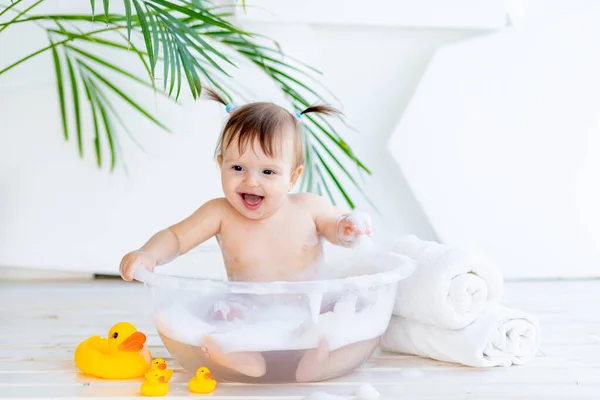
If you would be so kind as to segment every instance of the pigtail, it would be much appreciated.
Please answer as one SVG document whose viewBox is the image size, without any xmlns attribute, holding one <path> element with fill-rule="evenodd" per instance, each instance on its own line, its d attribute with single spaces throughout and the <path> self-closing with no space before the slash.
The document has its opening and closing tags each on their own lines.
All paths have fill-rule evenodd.
<svg viewBox="0 0 600 400">
<path fill-rule="evenodd" d="M 208 99 L 218 102 L 226 106 L 228 105 L 228 103 L 220 94 L 213 90 L 209 88 L 204 88 L 203 91 Z"/>
<path fill-rule="evenodd" d="M 300 112 L 301 116 L 302 115 L 310 113 L 315 113 L 322 114 L 330 116 L 336 116 L 340 117 L 343 116 L 343 113 L 334 107 L 326 105 L 313 105 Z"/>
</svg>

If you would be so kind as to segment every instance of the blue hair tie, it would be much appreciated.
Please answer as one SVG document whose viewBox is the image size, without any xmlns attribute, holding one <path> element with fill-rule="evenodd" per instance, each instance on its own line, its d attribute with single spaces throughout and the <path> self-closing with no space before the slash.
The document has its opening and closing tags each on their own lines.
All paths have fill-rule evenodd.
<svg viewBox="0 0 600 400">
<path fill-rule="evenodd" d="M 231 113 L 236 107 L 231 103 L 226 105 L 226 111 L 227 113 Z"/>
<path fill-rule="evenodd" d="M 302 116 L 303 116 L 302 112 L 296 112 L 296 114 L 295 114 L 298 121 L 301 121 L 302 120 Z"/>
</svg>

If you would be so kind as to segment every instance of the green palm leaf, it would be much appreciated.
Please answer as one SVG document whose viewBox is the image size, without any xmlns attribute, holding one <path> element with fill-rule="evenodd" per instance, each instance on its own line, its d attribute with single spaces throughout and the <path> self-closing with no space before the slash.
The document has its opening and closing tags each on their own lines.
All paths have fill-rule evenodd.
<svg viewBox="0 0 600 400">
<path fill-rule="evenodd" d="M 148 55 L 149 55 L 152 74 L 154 78 L 154 69 L 156 64 L 156 60 L 154 58 L 154 53 L 152 44 L 152 40 L 148 23 L 147 17 L 142 8 L 138 0 L 132 0 L 137 14 L 142 31 Z"/>
<path fill-rule="evenodd" d="M 0 29 L 0 33 L 10 26 L 12 24 L 16 22 L 18 22 L 19 18 L 24 15 L 31 10 L 36 7 L 45 0 L 38 0 L 37 2 L 33 4 L 29 7 L 22 11 L 17 14 L 12 20 L 7 23 L 0 25 L 1 26 L 2 26 Z M 6 10 L 5 8 L 4 13 Z"/>
<path fill-rule="evenodd" d="M 103 92 L 95 83 L 92 78 L 90 79 L 93 89 L 96 94 L 100 104 L 102 104 L 103 108 L 108 109 L 112 117 L 114 117 L 133 143 L 143 152 L 147 153 L 141 143 L 137 140 L 123 120 L 118 113 L 112 103 Z M 113 141 L 111 136 L 108 140 L 110 145 Z M 113 152 L 114 156 L 114 147 L 111 147 Z"/>
<path fill-rule="evenodd" d="M 152 82 L 153 90 L 154 88 L 154 80 L 152 74 L 152 72 L 148 63 L 144 57 L 148 54 L 138 49 L 134 44 L 130 42 L 129 37 L 127 40 L 131 49 L 135 52 L 142 63 L 148 75 L 149 80 Z M 120 32 L 117 33 L 122 37 L 124 37 L 124 35 Z"/>
<path fill-rule="evenodd" d="M 101 167 L 102 163 L 101 151 L 100 146 L 100 130 L 97 117 L 96 104 L 96 99 L 92 97 L 89 84 L 87 78 L 84 77 L 82 80 L 84 87 L 91 109 L 91 114 L 93 119 L 94 133 L 94 145 L 97 161 L 98 167 Z"/>
<path fill-rule="evenodd" d="M 314 165 L 315 169 L 320 178 L 320 181 L 317 185 L 317 192 L 320 196 L 322 194 L 321 190 L 324 189 L 328 197 L 333 204 L 336 205 L 336 201 L 330 190 L 324 175 L 318 165 Z"/>
<path fill-rule="evenodd" d="M 79 64 L 83 67 L 100 81 L 106 85 L 110 89 L 121 98 L 127 102 L 148 119 L 164 130 L 170 132 L 168 128 L 156 119 L 151 113 L 147 111 L 128 96 L 120 89 L 114 84 L 98 72 L 82 61 L 79 61 Z"/>
<path fill-rule="evenodd" d="M 45 47 L 30 54 L 11 64 L 0 71 L 0 75 L 1 75 L 16 67 L 26 61 L 53 48 L 57 47 L 66 43 L 73 40 L 77 39 L 77 37 L 73 37 L 69 34 L 69 38 L 55 43 L 51 43 L 50 45 Z M 95 34 L 106 32 L 115 29 L 113 28 L 108 28 L 94 31 L 87 34 L 91 36 Z M 62 33 L 60 30 L 48 29 L 48 32 L 58 33 Z M 93 40 L 89 37 L 88 40 L 101 43 L 103 42 L 100 40 Z M 77 35 L 80 36 L 85 36 L 83 35 Z"/>
<path fill-rule="evenodd" d="M 164 7 L 168 10 L 178 11 L 186 15 L 195 19 L 203 22 L 210 26 L 224 29 L 228 31 L 238 33 L 243 35 L 247 35 L 245 32 L 236 28 L 222 19 L 216 17 L 210 13 L 205 11 L 203 12 L 199 12 L 191 8 L 179 5 L 173 2 L 168 1 L 164 0 L 149 0 L 154 3 L 155 3 Z"/>
<path fill-rule="evenodd" d="M 22 0 L 17 0 L 13 2 L 12 1 L 10 5 L 6 6 L 5 7 L 4 10 L 0 11 L 0 17 L 5 13 L 9 11 L 14 7 L 18 5 Z M 4 7 L 4 6 L 0 6 L 0 7 Z"/>
<path fill-rule="evenodd" d="M 169 27 L 171 32 L 173 36 L 177 36 L 181 39 L 181 43 L 185 43 L 191 47 L 195 50 L 205 59 L 209 61 L 212 65 L 223 73 L 227 74 L 218 63 L 213 60 L 204 50 L 202 47 L 190 39 L 185 33 L 189 31 L 192 35 L 197 36 L 194 32 L 188 29 L 186 31 L 186 26 L 182 24 L 174 18 L 168 15 L 164 16 L 162 15 L 158 17 Z M 221 58 L 226 59 L 226 57 L 221 54 L 213 49 Z M 177 23 L 175 23 L 171 20 L 177 21 Z M 226 61 L 230 63 L 229 59 Z"/>
<path fill-rule="evenodd" d="M 68 124 L 66 110 L 66 104 L 65 99 L 63 79 L 61 63 L 56 47 L 52 47 L 52 51 L 55 70 L 57 81 L 57 89 L 59 97 L 59 101 L 61 112 L 61 119 L 63 127 L 64 136 L 65 140 L 69 140 Z M 49 41 L 53 44 L 52 40 Z"/>
<path fill-rule="evenodd" d="M 118 67 L 109 61 L 101 58 L 83 50 L 69 45 L 65 45 L 66 48 L 83 56 L 88 59 L 93 61 L 120 74 L 133 80 L 150 89 L 154 89 L 154 86 L 142 79 L 132 73 Z M 166 96 L 166 94 L 162 93 L 161 94 Z"/>
<path fill-rule="evenodd" d="M 67 62 L 70 80 L 71 84 L 73 101 L 76 126 L 77 140 L 80 157 L 83 157 L 83 143 L 82 134 L 81 115 L 79 99 L 79 93 L 77 81 L 71 59 L 67 57 Z"/>
<path fill-rule="evenodd" d="M 106 20 L 110 19 L 109 18 L 109 6 L 110 0 L 103 0 L 104 11 Z"/>
<path fill-rule="evenodd" d="M 123 0 L 124 2 L 125 9 L 126 13 L 127 27 L 127 40 L 129 43 L 131 38 L 132 24 L 132 15 L 131 0 Z"/>
<path fill-rule="evenodd" d="M 173 70 L 174 65 L 172 64 L 169 40 L 168 34 L 164 28 L 163 24 L 158 24 L 160 32 L 160 39 L 162 44 L 164 56 L 163 69 L 163 91 L 166 92 L 167 88 L 168 80 L 169 76 L 169 72 Z"/>
<path fill-rule="evenodd" d="M 114 170 L 116 162 L 115 149 L 111 124 L 107 115 L 106 109 L 104 107 L 101 103 L 98 103 L 98 107 L 100 111 L 105 130 L 106 135 L 108 140 L 109 148 L 111 156 L 111 170 Z"/>
<path fill-rule="evenodd" d="M 338 188 L 340 192 L 344 197 L 346 201 L 351 208 L 354 208 L 354 204 L 338 180 L 326 161 L 321 156 L 316 150 L 314 146 L 312 148 L 320 162 L 320 163 L 325 169 L 330 178 Z"/>
<path fill-rule="evenodd" d="M 90 92 L 93 98 L 101 117 L 107 139 L 108 144 L 111 157 L 111 171 L 114 169 L 116 162 L 115 146 L 114 143 L 112 129 L 111 125 L 106 108 L 98 92 L 100 92 L 91 78 L 89 78 L 88 81 Z"/>
<path fill-rule="evenodd" d="M 159 33 L 160 28 L 155 15 L 151 12 L 148 12 L 148 19 L 150 23 L 151 30 L 152 36 L 152 55 L 151 59 L 153 62 L 150 69 L 154 72 L 159 55 L 160 50 Z M 147 5 L 146 7 L 147 11 L 148 9 Z"/>
<path fill-rule="evenodd" d="M 11 4 L 0 11 L 0 15 L 10 11 L 18 14 L 7 23 L 0 24 L 0 32 L 15 24 L 34 23 L 51 35 L 50 44 L 14 62 L 0 71 L 0 76 L 30 59 L 49 50 L 54 64 L 64 138 L 68 141 L 70 134 L 65 91 L 70 85 L 74 124 L 80 156 L 83 155 L 83 126 L 81 114 L 82 101 L 89 103 L 96 158 L 100 167 L 104 159 L 101 144 L 106 142 L 111 158 L 111 170 L 115 167 L 118 139 L 115 127 L 124 131 L 141 147 L 124 123 L 107 92 L 137 111 L 142 116 L 163 129 L 169 131 L 153 113 L 141 106 L 134 97 L 102 73 L 102 69 L 158 92 L 177 101 L 186 86 L 196 100 L 205 84 L 219 89 L 225 97 L 235 102 L 246 97 L 236 89 L 242 86 L 228 75 L 226 67 L 235 67 L 238 60 L 245 59 L 269 77 L 289 99 L 294 108 L 301 109 L 324 99 L 324 94 L 335 97 L 314 78 L 320 71 L 284 53 L 275 41 L 260 35 L 253 35 L 235 26 L 225 19 L 231 13 L 223 12 L 209 3 L 196 0 L 123 0 L 125 8 L 124 14 L 109 13 L 110 0 L 103 0 L 103 15 L 95 16 L 95 0 L 90 0 L 92 15 L 55 14 L 51 15 L 32 15 L 28 12 L 44 0 L 39 0 L 24 11 L 19 11 Z M 356 204 L 344 187 L 340 178 L 357 189 L 371 204 L 350 167 L 354 166 L 359 173 L 371 173 L 327 118 L 309 114 L 304 117 L 306 168 L 300 184 L 301 189 L 326 194 L 334 204 L 339 195 L 349 207 L 354 208 Z M 124 68 L 119 57 L 109 60 L 98 55 L 94 50 L 99 47 L 126 52 L 134 51 L 147 73 L 147 77 L 140 77 Z M 155 70 L 162 63 L 162 90 L 156 89 Z M 96 22 L 107 24 L 103 29 L 84 31 Z M 145 49 L 136 47 L 137 38 L 143 40 Z M 86 96 L 79 96 L 79 82 L 83 85 Z M 110 31 L 116 32 L 115 37 L 105 36 Z M 62 59 L 68 68 L 64 72 Z M 181 85 L 185 78 L 187 85 Z"/>
</svg>

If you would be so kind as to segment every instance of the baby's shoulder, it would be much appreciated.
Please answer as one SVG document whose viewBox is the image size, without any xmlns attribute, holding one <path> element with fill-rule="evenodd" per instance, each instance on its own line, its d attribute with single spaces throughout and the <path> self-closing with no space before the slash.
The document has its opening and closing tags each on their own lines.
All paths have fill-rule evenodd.
<svg viewBox="0 0 600 400">
<path fill-rule="evenodd" d="M 229 211 L 230 205 L 226 198 L 222 197 L 220 198 L 215 198 L 210 200 L 203 204 L 201 208 L 202 208 L 213 213 L 223 214 Z"/>
</svg>

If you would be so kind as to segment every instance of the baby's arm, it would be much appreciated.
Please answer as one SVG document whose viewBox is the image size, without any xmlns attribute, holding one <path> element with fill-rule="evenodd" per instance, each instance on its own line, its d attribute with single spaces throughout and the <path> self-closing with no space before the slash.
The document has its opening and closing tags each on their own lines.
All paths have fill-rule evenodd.
<svg viewBox="0 0 600 400">
<path fill-rule="evenodd" d="M 123 257 L 120 267 L 121 276 L 126 280 L 132 280 L 132 270 L 139 265 L 143 266 L 149 270 L 153 270 L 154 266 L 167 263 L 179 255 L 184 254 L 203 242 L 216 235 L 219 231 L 223 213 L 223 199 L 214 199 L 204 204 L 190 216 L 176 224 L 158 232 L 153 236 L 139 249 L 131 252 Z"/>
<path fill-rule="evenodd" d="M 330 242 L 342 246 L 351 247 L 357 244 L 361 235 L 371 236 L 371 220 L 368 214 L 356 212 L 354 213 L 343 213 L 322 197 L 317 195 L 308 195 L 308 201 L 311 205 L 318 232 Z"/>
</svg>

